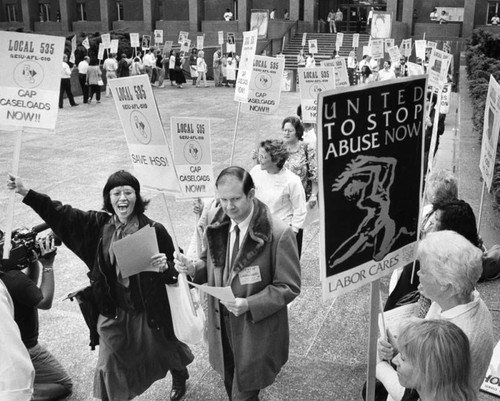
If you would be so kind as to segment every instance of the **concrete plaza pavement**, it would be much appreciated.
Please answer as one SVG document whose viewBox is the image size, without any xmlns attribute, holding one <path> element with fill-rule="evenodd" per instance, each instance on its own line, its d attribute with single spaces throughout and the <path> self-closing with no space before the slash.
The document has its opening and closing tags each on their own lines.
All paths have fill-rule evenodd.
<svg viewBox="0 0 500 401">
<path fill-rule="evenodd" d="M 360 391 L 366 376 L 369 312 L 369 287 L 364 287 L 332 301 L 322 301 L 318 261 L 318 224 L 314 224 L 305 231 L 302 265 L 302 294 L 290 305 L 290 358 L 274 384 L 262 392 L 262 401 L 295 400 L 361 400 Z M 102 188 L 109 174 L 119 169 L 132 169 L 123 132 L 112 98 L 103 97 L 101 104 L 83 105 L 81 97 L 77 97 L 78 107 L 71 108 L 65 99 L 65 107 L 60 110 L 56 130 L 52 133 L 24 133 L 19 173 L 27 186 L 50 195 L 54 198 L 82 209 L 99 209 L 102 204 Z M 56 295 L 52 310 L 40 312 L 40 340 L 59 360 L 73 379 L 74 391 L 68 401 L 92 400 L 92 382 L 97 353 L 88 347 L 88 331 L 76 303 L 63 299 L 67 293 L 88 283 L 86 266 L 63 245 L 58 252 L 55 265 Z M 207 117 L 211 118 L 213 162 L 215 175 L 229 163 L 237 109 L 232 88 L 196 88 L 188 83 L 184 89 L 168 86 L 154 89 L 165 131 L 170 136 L 170 116 Z M 459 175 L 461 196 L 472 203 L 476 211 L 478 189 L 470 189 L 480 176 L 477 162 L 465 159 L 470 147 L 477 149 L 479 142 L 467 131 L 461 119 L 468 105 L 462 105 L 462 116 L 453 105 L 460 123 L 452 124 L 455 119 L 450 113 L 437 162 L 448 168 L 455 168 Z M 274 116 L 261 116 L 240 113 L 234 163 L 249 168 L 253 165 L 250 155 L 257 139 L 280 137 L 280 123 L 285 116 L 294 114 L 299 101 L 299 93 L 283 92 L 279 110 Z M 204 343 L 192 347 L 195 359 L 189 368 L 190 376 L 186 400 L 226 400 L 223 381 L 209 366 L 207 348 Z M 179 245 L 187 249 L 195 221 L 190 202 L 176 201 L 170 196 L 166 207 L 160 194 L 144 191 L 152 199 L 147 215 L 156 220 L 165 223 L 168 207 Z M 480 290 L 493 314 L 496 340 L 500 337 L 500 303 L 498 299 L 498 281 L 479 285 Z M 14 132 L 2 132 L 2 151 L 0 155 L 0 173 L 4 178 L 10 170 L 14 143 Z M 136 399 L 142 401 L 168 400 L 171 380 L 168 374 L 166 379 L 157 382 L 144 394 Z M 37 225 L 41 220 L 17 198 L 15 209 L 15 227 Z M 498 226 L 483 234 L 487 246 L 500 242 Z M 7 205 L 8 194 L 4 186 L 0 191 L 0 205 Z M 460 97 L 454 95 L 454 105 L 464 103 L 466 96 L 463 92 Z M 490 214 L 483 221 L 490 227 L 497 217 Z M 0 215 L 0 227 L 5 227 L 5 214 Z M 382 282 L 383 291 L 387 291 L 387 277 Z M 481 400 L 489 400 L 494 398 L 482 393 Z"/>
</svg>

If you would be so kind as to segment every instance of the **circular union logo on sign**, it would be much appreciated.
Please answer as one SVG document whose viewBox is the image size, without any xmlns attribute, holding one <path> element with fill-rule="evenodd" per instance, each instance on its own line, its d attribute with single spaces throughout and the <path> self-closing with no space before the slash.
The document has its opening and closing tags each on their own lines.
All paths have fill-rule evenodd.
<svg viewBox="0 0 500 401">
<path fill-rule="evenodd" d="M 143 144 L 147 145 L 151 142 L 152 138 L 152 134 L 151 129 L 147 120 L 141 112 L 137 111 L 133 111 L 130 116 L 130 124 L 134 135 L 137 140 Z"/>
<path fill-rule="evenodd" d="M 17 65 L 14 71 L 14 80 L 17 85 L 23 88 L 31 89 L 38 87 L 44 78 L 44 71 L 41 65 L 34 61 L 23 61 Z"/>
<path fill-rule="evenodd" d="M 266 73 L 259 73 L 256 78 L 255 83 L 256 87 L 260 90 L 266 90 L 270 88 L 272 84 L 272 79 L 270 75 Z"/>
<path fill-rule="evenodd" d="M 319 93 L 326 90 L 325 86 L 319 83 L 314 83 L 310 88 L 309 92 L 311 96 L 311 97 L 316 98 L 318 93 Z"/>
<path fill-rule="evenodd" d="M 191 164 L 197 164 L 201 161 L 202 157 L 202 149 L 200 145 L 197 141 L 190 140 L 185 144 L 184 149 L 184 157 L 187 162 Z"/>
</svg>

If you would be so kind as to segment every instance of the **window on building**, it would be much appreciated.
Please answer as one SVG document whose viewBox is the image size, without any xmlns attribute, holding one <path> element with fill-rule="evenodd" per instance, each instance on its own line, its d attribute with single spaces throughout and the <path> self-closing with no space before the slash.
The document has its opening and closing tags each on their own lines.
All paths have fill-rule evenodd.
<svg viewBox="0 0 500 401">
<path fill-rule="evenodd" d="M 500 1 L 489 1 L 488 4 L 487 19 L 486 24 L 489 24 L 500 25 L 500 24 L 497 18 L 500 17 Z M 494 20 L 494 17 L 498 17 L 496 18 Z"/>
<path fill-rule="evenodd" d="M 39 6 L 39 13 L 40 21 L 42 22 L 46 21 L 50 21 L 50 4 L 46 3 L 40 3 Z"/>
<path fill-rule="evenodd" d="M 121 1 L 117 1 L 116 5 L 117 7 L 117 19 L 118 21 L 122 21 L 124 18 L 124 11 L 123 2 Z"/>
<path fill-rule="evenodd" d="M 6 4 L 6 11 L 7 21 L 10 22 L 18 22 L 16 9 L 16 4 Z"/>
<path fill-rule="evenodd" d="M 86 3 L 77 3 L 77 17 L 79 21 L 85 21 L 87 20 L 86 11 Z"/>
</svg>

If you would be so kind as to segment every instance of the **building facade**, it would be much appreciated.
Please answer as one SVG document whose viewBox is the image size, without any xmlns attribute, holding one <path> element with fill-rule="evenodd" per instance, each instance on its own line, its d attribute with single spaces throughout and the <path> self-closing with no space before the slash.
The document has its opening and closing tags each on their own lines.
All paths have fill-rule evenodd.
<svg viewBox="0 0 500 401">
<path fill-rule="evenodd" d="M 326 31 L 326 19 L 330 10 L 341 10 L 343 14 L 342 31 L 364 31 L 371 9 L 389 11 L 393 14 L 394 27 L 393 32 L 403 37 L 427 35 L 431 37 L 468 37 L 475 27 L 498 28 L 490 23 L 494 15 L 500 12 L 500 0 L 377 0 L 371 1 L 349 0 L 141 0 L 0 0 L 0 29 L 15 29 L 35 32 L 67 35 L 73 32 L 105 32 L 122 29 L 132 32 L 149 33 L 155 29 L 164 29 L 166 36 L 175 35 L 181 30 L 192 32 L 213 32 L 219 30 L 242 32 L 249 29 L 251 9 L 276 9 L 276 22 L 285 20 L 286 14 L 290 21 L 297 21 L 298 32 L 316 32 Z M 452 18 L 447 25 L 432 24 L 428 18 L 434 7 L 447 10 Z M 227 8 L 233 13 L 234 21 L 224 22 L 223 15 Z"/>
</svg>

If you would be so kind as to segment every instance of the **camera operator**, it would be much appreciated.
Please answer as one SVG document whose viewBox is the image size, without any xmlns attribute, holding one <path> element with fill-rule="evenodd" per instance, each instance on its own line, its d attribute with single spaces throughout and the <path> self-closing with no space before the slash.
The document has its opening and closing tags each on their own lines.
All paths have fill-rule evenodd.
<svg viewBox="0 0 500 401">
<path fill-rule="evenodd" d="M 12 299 L 2 281 L 0 280 L 0 354 L 0 400 L 5 401 L 30 401 L 33 391 L 33 383 L 35 374 L 34 369 L 27 350 L 21 340 L 19 329 L 14 319 L 14 308 Z"/>
<path fill-rule="evenodd" d="M 24 270 L 13 269 L 5 271 L 0 271 L 0 277 L 12 298 L 14 305 L 14 318 L 19 327 L 22 340 L 28 351 L 35 370 L 35 376 L 33 400 L 58 400 L 72 393 L 72 381 L 64 369 L 51 353 L 38 343 L 39 328 L 38 309 L 46 310 L 51 308 L 54 295 L 54 278 L 53 265 L 56 253 L 53 236 L 49 235 L 37 241 L 40 249 L 41 257 L 30 264 L 28 268 Z M 40 286 L 36 285 L 40 280 Z"/>
</svg>

